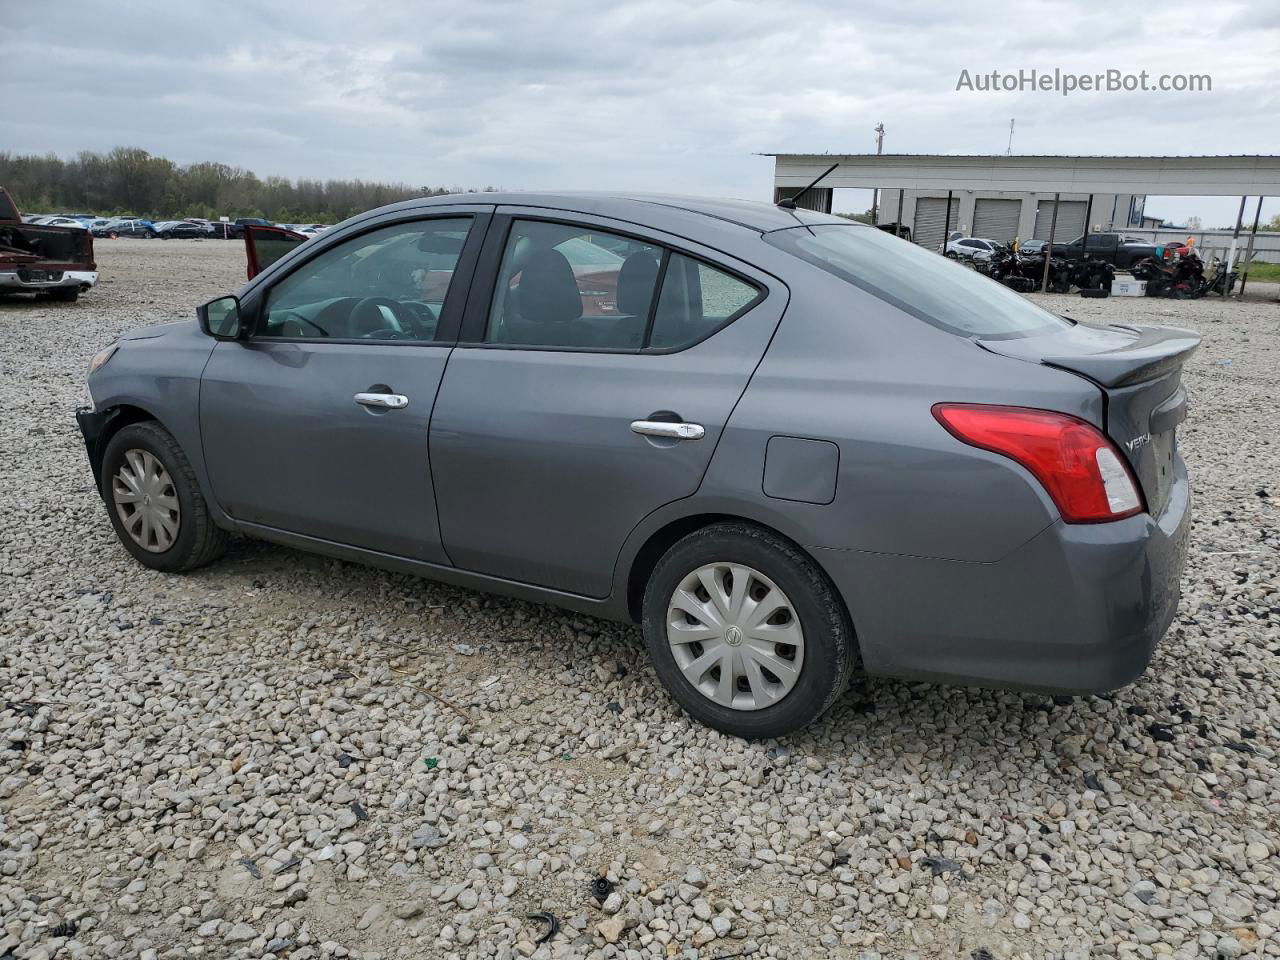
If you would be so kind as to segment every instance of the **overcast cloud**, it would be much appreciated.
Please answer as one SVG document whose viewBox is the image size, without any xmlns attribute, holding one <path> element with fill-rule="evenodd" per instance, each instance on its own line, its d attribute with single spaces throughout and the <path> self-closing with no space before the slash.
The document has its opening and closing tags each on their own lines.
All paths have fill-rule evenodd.
<svg viewBox="0 0 1280 960">
<path fill-rule="evenodd" d="M 1095 2 L 856 3 L 809 0 L 755 3 L 709 0 L 486 2 L 281 2 L 187 3 L 170 0 L 60 2 L 50 10 L 0 0 L 0 149 L 64 154 L 133 144 L 182 162 L 211 159 L 247 167 L 262 175 L 358 178 L 465 187 L 633 189 L 769 198 L 773 163 L 757 151 L 873 152 L 875 123 L 885 122 L 887 152 L 1003 153 L 1010 117 L 1017 117 L 1014 153 L 1280 153 L 1280 6 L 1273 3 L 1100 4 Z M 959 74 L 1031 68 L 1092 73 L 1108 69 L 1213 75 L 1213 93 L 956 93 Z M 1149 204 L 1149 211 L 1179 218 L 1198 212 L 1210 226 L 1233 219 L 1238 201 L 1171 199 Z M 848 207 L 866 207 L 856 195 L 843 199 Z"/>
</svg>

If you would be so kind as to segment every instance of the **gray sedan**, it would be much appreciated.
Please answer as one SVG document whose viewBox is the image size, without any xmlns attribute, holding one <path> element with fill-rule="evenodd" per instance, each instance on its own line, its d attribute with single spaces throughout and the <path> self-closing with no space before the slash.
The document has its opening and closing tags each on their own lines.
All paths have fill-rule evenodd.
<svg viewBox="0 0 1280 960">
<path fill-rule="evenodd" d="M 781 736 L 814 721 L 841 695 L 853 672 L 1064 693 L 1111 690 L 1139 676 L 1175 613 L 1190 521 L 1188 477 L 1174 435 L 1187 407 L 1180 369 L 1199 337 L 1177 329 L 1086 326 L 1045 311 L 994 282 L 888 234 L 844 219 L 756 203 L 656 196 L 485 194 L 404 202 L 359 216 L 310 240 L 273 227 L 247 228 L 250 280 L 238 293 L 200 306 L 197 319 L 135 331 L 93 358 L 89 381 L 94 406 L 78 413 L 94 475 L 121 543 L 143 565 L 176 574 L 217 559 L 232 533 L 640 624 L 656 672 L 678 702 L 699 721 L 744 737 Z"/>
</svg>

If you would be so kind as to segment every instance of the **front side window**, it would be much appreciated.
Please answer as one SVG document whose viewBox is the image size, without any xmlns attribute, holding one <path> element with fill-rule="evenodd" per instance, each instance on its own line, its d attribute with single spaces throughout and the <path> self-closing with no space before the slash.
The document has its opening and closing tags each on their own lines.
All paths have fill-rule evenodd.
<svg viewBox="0 0 1280 960">
<path fill-rule="evenodd" d="M 384 340 L 421 342 L 434 340 L 441 311 L 472 222 L 470 217 L 405 222 L 373 230 L 331 248 L 290 273 L 270 290 L 258 331 L 259 336 L 298 339 Z"/>
<path fill-rule="evenodd" d="M 558 347 L 606 349 L 639 349 L 643 344 L 664 252 L 661 247 L 582 225 L 571 226 L 537 221 L 515 220 L 511 226 L 490 311 L 485 342 Z"/>
<path fill-rule="evenodd" d="M 914 244 L 897 239 L 880 230 L 856 225 L 816 225 L 809 227 L 787 228 L 766 234 L 765 241 L 852 284 L 930 324 L 960 336 L 995 339 L 1025 336 L 1071 326 L 1069 322 L 1048 312 L 1003 285 Z"/>
</svg>

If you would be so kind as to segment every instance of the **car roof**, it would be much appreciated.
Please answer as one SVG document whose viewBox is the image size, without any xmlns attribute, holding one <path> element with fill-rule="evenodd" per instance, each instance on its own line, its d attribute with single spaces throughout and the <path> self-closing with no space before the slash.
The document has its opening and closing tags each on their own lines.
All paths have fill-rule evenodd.
<svg viewBox="0 0 1280 960">
<path fill-rule="evenodd" d="M 850 225 L 856 221 L 802 208 L 786 209 L 770 203 L 735 199 L 721 199 L 654 193 L 619 193 L 576 191 L 559 192 L 494 192 L 455 194 L 405 201 L 381 209 L 386 210 L 479 203 L 500 205 L 544 207 L 650 223 L 661 228 L 661 208 L 708 217 L 761 233 L 801 225 L 833 224 Z"/>
</svg>

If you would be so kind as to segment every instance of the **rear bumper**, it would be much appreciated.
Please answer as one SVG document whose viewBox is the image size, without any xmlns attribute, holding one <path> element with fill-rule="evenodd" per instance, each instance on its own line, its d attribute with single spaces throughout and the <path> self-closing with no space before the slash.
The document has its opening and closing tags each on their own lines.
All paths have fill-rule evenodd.
<svg viewBox="0 0 1280 960">
<path fill-rule="evenodd" d="M 11 291 L 36 291 L 66 287 L 77 287 L 87 290 L 96 284 L 98 273 L 94 271 L 49 271 L 42 279 L 33 279 L 29 270 L 0 270 L 0 290 Z"/>
<path fill-rule="evenodd" d="M 1156 518 L 1146 513 L 1104 525 L 1072 525 L 1057 521 L 1004 559 L 993 563 L 973 563 L 824 549 L 813 550 L 846 599 L 859 639 L 864 667 L 870 674 L 1063 694 L 1099 693 L 1129 684 L 1147 669 L 1156 646 L 1176 614 L 1190 524 L 1190 494 L 1185 465 L 1175 457 L 1175 479 L 1163 512 Z"/>
</svg>

